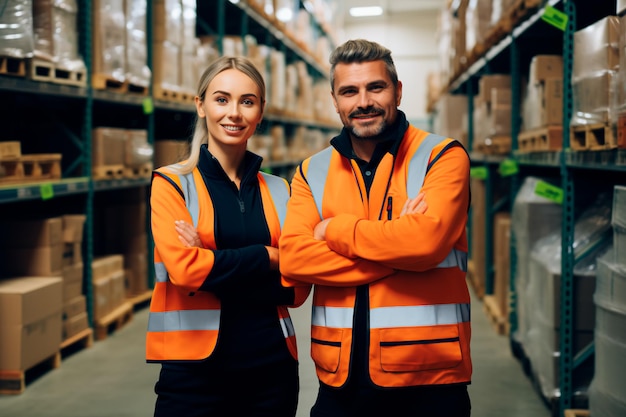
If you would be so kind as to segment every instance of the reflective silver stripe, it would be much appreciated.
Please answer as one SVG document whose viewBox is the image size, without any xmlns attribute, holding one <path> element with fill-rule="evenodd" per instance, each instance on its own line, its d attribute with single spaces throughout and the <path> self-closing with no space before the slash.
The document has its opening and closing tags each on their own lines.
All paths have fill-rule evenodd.
<svg viewBox="0 0 626 417">
<path fill-rule="evenodd" d="M 282 229 L 286 213 L 287 202 L 289 199 L 289 189 L 282 178 L 269 174 L 261 172 L 268 186 L 280 223 L 281 229 Z"/>
<path fill-rule="evenodd" d="M 453 248 L 451 252 L 447 256 L 436 268 L 446 268 L 457 267 L 463 271 L 463 272 L 467 272 L 467 252 L 461 251 L 457 249 Z"/>
<path fill-rule="evenodd" d="M 354 308 L 342 307 L 313 306 L 312 311 L 312 325 L 334 328 L 352 328 Z"/>
<path fill-rule="evenodd" d="M 161 262 L 156 262 L 154 263 L 155 271 L 155 278 L 156 282 L 158 282 L 163 283 L 168 281 L 168 273 L 166 269 L 164 264 Z"/>
<path fill-rule="evenodd" d="M 282 319 L 281 317 L 280 321 L 280 325 L 283 332 L 284 337 L 286 338 L 295 336 L 295 330 L 292 321 L 290 317 L 289 317 Z"/>
<path fill-rule="evenodd" d="M 415 306 L 387 307 L 375 308 L 370 310 L 370 328 L 374 329 L 381 328 L 416 327 L 419 326 L 431 326 L 451 324 L 456 324 L 470 321 L 470 304 L 443 304 L 441 305 Z"/>
<path fill-rule="evenodd" d="M 198 227 L 199 207 L 198 198 L 195 183 L 193 172 L 185 175 L 179 175 L 182 190 L 185 198 L 185 202 L 188 209 L 192 218 L 194 227 Z"/>
<path fill-rule="evenodd" d="M 332 153 L 332 147 L 330 146 L 311 157 L 307 174 L 310 172 L 315 174 L 311 175 L 307 175 L 306 179 L 310 188 L 321 219 L 323 219 L 322 214 L 322 201 Z"/>
<path fill-rule="evenodd" d="M 423 184 L 431 153 L 434 147 L 447 138 L 437 135 L 431 133 L 425 138 L 421 142 L 417 150 L 413 155 L 409 163 L 407 178 L 407 195 L 411 198 L 416 197 Z M 414 194 L 410 191 L 414 189 Z"/>
<path fill-rule="evenodd" d="M 184 331 L 205 330 L 218 330 L 220 321 L 220 310 L 180 310 L 178 311 L 156 312 L 150 312 L 148 324 L 148 331 L 155 332 Z"/>
</svg>

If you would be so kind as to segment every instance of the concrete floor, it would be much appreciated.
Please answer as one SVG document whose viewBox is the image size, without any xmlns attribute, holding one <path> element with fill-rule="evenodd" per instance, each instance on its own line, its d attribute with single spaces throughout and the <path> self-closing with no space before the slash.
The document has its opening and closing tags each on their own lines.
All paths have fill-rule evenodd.
<svg viewBox="0 0 626 417">
<path fill-rule="evenodd" d="M 27 383 L 26 389 L 22 394 L 0 396 L 0 417 L 147 417 L 152 415 L 155 398 L 153 387 L 158 375 L 159 365 L 146 364 L 144 358 L 144 340 L 148 313 L 146 307 L 135 311 L 132 320 L 106 338 L 95 342 L 91 347 L 79 350 L 63 358 L 60 367 L 51 370 Z M 508 337 L 497 335 L 486 318 L 480 301 L 473 299 L 472 314 L 473 327 L 472 350 L 474 369 L 473 382 L 470 389 L 473 410 L 472 415 L 478 417 L 550 417 L 551 413 L 524 373 L 520 363 L 511 353 Z M 310 307 L 308 303 L 302 308 L 294 310 L 292 316 L 299 337 L 301 388 L 298 417 L 307 417 L 317 392 L 317 384 L 312 363 L 308 355 L 308 323 L 310 316 Z"/>
</svg>

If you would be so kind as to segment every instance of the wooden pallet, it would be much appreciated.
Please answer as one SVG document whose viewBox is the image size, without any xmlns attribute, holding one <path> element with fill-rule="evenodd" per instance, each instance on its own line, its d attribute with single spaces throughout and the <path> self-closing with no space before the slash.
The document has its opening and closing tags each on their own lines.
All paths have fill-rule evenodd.
<svg viewBox="0 0 626 417">
<path fill-rule="evenodd" d="M 518 138 L 518 148 L 520 152 L 531 152 L 554 151 L 562 149 L 563 130 L 561 126 L 548 126 L 519 133 Z"/>
<path fill-rule="evenodd" d="M 485 155 L 508 155 L 511 151 L 511 138 L 502 136 L 500 137 L 488 138 L 481 142 L 477 143 L 473 146 L 474 150 Z"/>
<path fill-rule="evenodd" d="M 21 156 L 21 142 L 17 141 L 0 141 L 0 159 L 11 158 L 17 158 Z"/>
<path fill-rule="evenodd" d="M 502 314 L 502 313 L 496 299 L 494 295 L 484 295 L 483 300 L 483 310 L 487 316 L 494 329 L 498 335 L 504 335 L 508 334 L 509 327 L 508 322 L 508 318 Z"/>
<path fill-rule="evenodd" d="M 480 278 L 476 274 L 474 262 L 472 259 L 468 260 L 467 272 L 466 276 L 469 283 L 473 289 L 475 294 L 477 298 L 482 300 L 485 293 L 485 289 Z"/>
<path fill-rule="evenodd" d="M 36 58 L 32 58 L 27 61 L 27 77 L 35 81 L 44 82 L 48 82 L 65 85 L 70 85 L 80 87 L 86 87 L 86 71 L 84 68 L 71 70 L 59 66 L 53 62 Z"/>
<path fill-rule="evenodd" d="M 160 85 L 153 85 L 153 95 L 155 99 L 174 102 L 192 104 L 194 103 L 195 95 L 191 93 L 187 92 L 164 88 Z"/>
<path fill-rule="evenodd" d="M 596 124 L 579 125 L 570 127 L 570 147 L 574 150 L 599 150 L 612 149 L 617 147 L 617 138 L 613 131 L 613 130 L 609 123 L 594 123 Z"/>
<path fill-rule="evenodd" d="M 111 312 L 100 319 L 96 320 L 95 324 L 96 340 L 101 340 L 106 338 L 111 333 L 118 330 L 133 319 L 133 306 L 130 302 L 126 301 Z"/>
<path fill-rule="evenodd" d="M 590 417 L 590 414 L 589 410 L 577 409 L 566 409 L 568 410 L 564 410 L 564 417 Z"/>
<path fill-rule="evenodd" d="M 625 149 L 626 147 L 626 113 L 621 113 L 618 118 L 617 129 L 617 147 L 621 149 Z"/>
<path fill-rule="evenodd" d="M 127 296 L 127 301 L 131 303 L 135 308 L 149 303 L 152 297 L 152 290 L 151 290 L 144 291 L 146 292 L 130 295 L 132 296 Z"/>
<path fill-rule="evenodd" d="M 110 74 L 106 74 L 94 73 L 91 77 L 91 83 L 93 88 L 97 90 L 105 90 L 114 92 L 119 93 L 123 93 L 127 92 L 127 83 L 123 80 L 119 80 L 115 78 Z"/>
<path fill-rule="evenodd" d="M 134 167 L 127 167 L 129 166 L 124 167 L 124 177 L 129 178 L 150 178 L 154 167 L 152 162 L 148 162 Z"/>
<path fill-rule="evenodd" d="M 61 178 L 61 154 L 24 154 L 19 157 L 0 159 L 0 183 L 30 182 Z"/>
<path fill-rule="evenodd" d="M 61 363 L 61 356 L 60 352 L 57 352 L 26 370 L 0 370 L 0 394 L 8 394 L 13 395 L 23 393 L 29 380 L 53 369 L 59 368 Z"/>
<path fill-rule="evenodd" d="M 60 348 L 62 353 L 68 350 L 72 350 L 74 348 L 84 348 L 82 349 L 90 348 L 93 344 L 93 333 L 94 333 L 92 328 L 88 328 L 62 341 Z"/>
<path fill-rule="evenodd" d="M 105 180 L 120 179 L 124 178 L 125 173 L 124 170 L 124 165 L 120 164 L 118 165 L 108 165 L 92 166 L 92 175 L 95 180 Z"/>
<path fill-rule="evenodd" d="M 12 76 L 25 77 L 26 71 L 25 59 L 21 58 L 5 56 L 0 56 L 0 75 L 7 75 Z"/>
</svg>

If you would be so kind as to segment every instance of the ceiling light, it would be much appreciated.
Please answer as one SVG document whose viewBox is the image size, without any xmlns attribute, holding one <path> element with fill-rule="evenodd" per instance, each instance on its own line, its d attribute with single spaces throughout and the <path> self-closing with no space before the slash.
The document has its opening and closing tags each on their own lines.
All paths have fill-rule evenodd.
<svg viewBox="0 0 626 417">
<path fill-rule="evenodd" d="M 380 16 L 383 12 L 383 8 L 379 6 L 372 6 L 370 7 L 354 7 L 349 9 L 349 12 L 352 17 L 359 17 L 376 16 Z"/>
</svg>

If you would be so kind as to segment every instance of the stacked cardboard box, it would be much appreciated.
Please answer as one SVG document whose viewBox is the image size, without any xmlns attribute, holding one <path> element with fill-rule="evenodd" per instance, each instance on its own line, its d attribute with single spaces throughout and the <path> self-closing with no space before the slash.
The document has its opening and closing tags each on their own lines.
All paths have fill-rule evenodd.
<svg viewBox="0 0 626 417">
<path fill-rule="evenodd" d="M 58 277 L 18 277 L 0 281 L 0 347 L 0 370 L 15 371 L 25 371 L 46 359 L 58 353 L 60 349 L 61 339 L 62 296 L 62 280 Z"/>
<path fill-rule="evenodd" d="M 88 316 L 86 306 L 86 298 L 83 291 L 84 264 L 82 258 L 82 247 L 84 227 L 86 219 L 86 215 L 65 215 L 62 217 L 63 223 L 63 240 L 65 248 L 63 261 L 63 339 L 65 340 L 89 328 Z"/>
<path fill-rule="evenodd" d="M 101 321 L 118 307 L 124 303 L 125 299 L 125 284 L 124 261 L 123 255 L 115 254 L 95 257 L 91 264 L 92 270 L 93 306 L 93 317 L 96 322 Z"/>
<path fill-rule="evenodd" d="M 61 217 L 56 217 L 39 220 L 29 220 L 6 223 L 1 226 L 2 232 L 0 236 L 0 263 L 1 267 L 0 274 L 6 277 L 27 275 L 34 276 L 61 276 L 62 272 L 65 245 L 63 241 L 63 221 Z"/>
<path fill-rule="evenodd" d="M 506 154 L 510 152 L 511 146 L 511 75 L 499 74 L 481 76 L 479 83 L 479 91 L 474 100 L 474 136 L 472 144 L 472 150 L 492 154 Z"/>
</svg>

